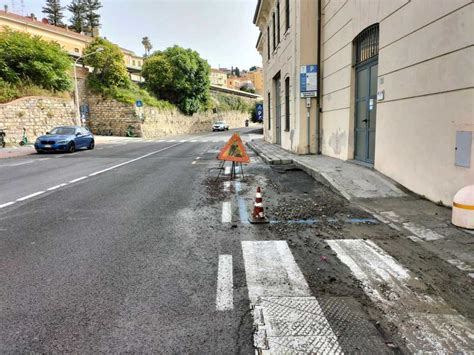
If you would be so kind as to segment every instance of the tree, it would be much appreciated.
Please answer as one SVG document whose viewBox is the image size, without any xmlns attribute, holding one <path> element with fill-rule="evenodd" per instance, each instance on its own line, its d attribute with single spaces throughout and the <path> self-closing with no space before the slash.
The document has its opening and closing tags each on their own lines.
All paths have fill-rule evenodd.
<svg viewBox="0 0 474 355">
<path fill-rule="evenodd" d="M 145 49 L 145 57 L 149 56 L 150 54 L 150 52 L 153 47 L 151 43 L 151 42 L 147 36 L 142 38 L 142 42 L 141 42 Z"/>
<path fill-rule="evenodd" d="M 60 0 L 46 0 L 46 5 L 42 8 L 42 12 L 47 15 L 46 16 L 49 22 L 53 25 L 58 26 L 62 26 L 63 24 L 62 20 L 64 16 L 62 12 L 64 8 L 60 5 Z"/>
<path fill-rule="evenodd" d="M 237 66 L 234 71 L 235 75 L 238 77 L 240 77 L 240 70 Z"/>
<path fill-rule="evenodd" d="M 102 7 L 100 0 L 84 0 L 85 10 L 85 14 L 86 26 L 90 35 L 90 36 L 94 37 L 96 28 L 97 30 L 100 26 L 100 16 L 97 11 Z"/>
<path fill-rule="evenodd" d="M 62 49 L 60 45 L 54 42 L 48 42 L 42 39 L 38 35 L 34 37 L 27 33 L 14 31 L 7 29 L 0 33 L 0 79 L 6 82 L 17 85 L 28 84 L 32 84 L 51 91 L 65 91 L 70 90 L 72 86 L 70 74 L 72 67 L 72 62 L 66 51 Z"/>
<path fill-rule="evenodd" d="M 253 66 L 249 68 L 249 72 L 256 71 L 257 69 L 257 67 L 255 66 Z"/>
<path fill-rule="evenodd" d="M 86 6 L 83 0 L 74 0 L 67 6 L 67 10 L 72 13 L 72 17 L 70 20 L 71 28 L 75 31 L 79 33 L 85 32 L 86 28 Z"/>
<path fill-rule="evenodd" d="M 148 58 L 143 65 L 142 74 L 145 79 L 148 89 L 157 97 L 171 102 L 178 106 L 182 112 L 188 115 L 207 109 L 209 104 L 210 74 L 210 66 L 197 52 L 190 49 L 185 49 L 178 46 L 174 46 L 162 51 L 157 51 Z"/>
<path fill-rule="evenodd" d="M 89 55 L 84 58 L 84 64 L 93 68 L 93 72 L 88 76 L 87 81 L 89 88 L 99 92 L 106 88 L 116 87 L 119 88 L 128 88 L 130 85 L 130 79 L 125 65 L 123 53 L 118 46 L 102 38 L 96 38 L 85 48 L 84 55 Z M 97 48 L 103 48 L 102 52 L 97 52 Z"/>
</svg>

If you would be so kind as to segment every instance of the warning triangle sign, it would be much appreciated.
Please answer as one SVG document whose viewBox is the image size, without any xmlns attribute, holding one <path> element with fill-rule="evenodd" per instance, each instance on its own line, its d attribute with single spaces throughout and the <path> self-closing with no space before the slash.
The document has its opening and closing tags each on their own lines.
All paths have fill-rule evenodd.
<svg viewBox="0 0 474 355">
<path fill-rule="evenodd" d="M 218 160 L 231 161 L 245 163 L 249 163 L 250 161 L 249 157 L 247 154 L 242 141 L 240 137 L 236 132 L 233 135 L 220 152 L 218 156 Z"/>
</svg>

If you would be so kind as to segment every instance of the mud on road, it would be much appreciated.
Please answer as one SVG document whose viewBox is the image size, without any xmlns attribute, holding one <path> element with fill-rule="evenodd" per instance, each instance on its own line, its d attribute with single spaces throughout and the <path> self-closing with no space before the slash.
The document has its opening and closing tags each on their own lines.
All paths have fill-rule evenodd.
<svg viewBox="0 0 474 355">
<path fill-rule="evenodd" d="M 408 286 L 413 288 L 413 292 L 419 292 L 425 296 L 445 300 L 449 306 L 471 321 L 474 319 L 474 290 L 472 280 L 453 266 L 409 239 L 402 233 L 377 220 L 358 206 L 356 202 L 349 202 L 337 194 L 327 185 L 313 179 L 305 173 L 292 166 L 282 166 L 272 167 L 261 164 L 252 164 L 246 171 L 248 176 L 242 183 L 242 196 L 244 196 L 250 213 L 253 204 L 256 186 L 261 186 L 266 214 L 272 223 L 260 226 L 239 226 L 237 234 L 244 235 L 253 228 L 258 228 L 258 240 L 286 240 L 314 295 L 320 302 L 332 327 L 348 333 L 345 340 L 340 341 L 344 351 L 350 352 L 362 350 L 358 345 L 356 324 L 340 329 L 340 314 L 332 312 L 331 302 L 335 300 L 354 311 L 361 318 L 355 322 L 368 329 L 368 334 L 375 339 L 371 344 L 366 344 L 365 349 L 372 349 L 380 353 L 410 353 L 404 333 L 407 327 L 416 327 L 400 313 L 394 317 L 387 308 L 368 297 L 363 285 L 345 264 L 341 262 L 326 241 L 331 240 L 357 239 L 373 241 L 414 275 L 419 284 Z M 206 188 L 205 202 L 217 206 L 222 200 L 235 192 L 233 189 L 222 193 L 222 182 L 209 177 L 202 182 Z M 437 310 L 417 309 L 418 312 L 436 313 Z M 387 292 L 382 283 L 378 291 L 382 293 Z M 384 350 L 376 347 L 384 343 Z"/>
</svg>

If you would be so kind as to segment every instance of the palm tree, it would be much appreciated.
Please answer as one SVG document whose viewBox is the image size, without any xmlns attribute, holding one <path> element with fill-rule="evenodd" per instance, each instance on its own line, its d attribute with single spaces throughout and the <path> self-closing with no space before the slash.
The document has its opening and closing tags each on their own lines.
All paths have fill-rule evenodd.
<svg viewBox="0 0 474 355">
<path fill-rule="evenodd" d="M 145 49 L 145 57 L 149 56 L 150 52 L 153 47 L 151 43 L 151 42 L 147 36 L 142 38 L 142 42 L 141 42 Z"/>
</svg>

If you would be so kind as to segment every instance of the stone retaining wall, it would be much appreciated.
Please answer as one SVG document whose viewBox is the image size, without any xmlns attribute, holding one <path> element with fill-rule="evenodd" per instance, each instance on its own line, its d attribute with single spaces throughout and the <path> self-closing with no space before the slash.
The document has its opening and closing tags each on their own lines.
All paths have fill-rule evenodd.
<svg viewBox="0 0 474 355">
<path fill-rule="evenodd" d="M 73 100 L 60 98 L 48 97 L 26 97 L 4 104 L 0 104 L 0 129 L 4 129 L 6 135 L 5 137 L 7 144 L 16 144 L 21 140 L 23 132 L 23 128 L 26 128 L 26 134 L 30 142 L 34 142 L 37 136 L 44 134 L 48 131 L 56 126 L 65 125 L 74 125 L 75 110 Z"/>
<path fill-rule="evenodd" d="M 140 112 L 133 106 L 98 96 L 89 96 L 88 101 L 90 113 L 88 124 L 94 134 L 123 136 L 127 135 L 128 130 L 135 136 L 147 138 L 157 138 L 176 135 L 197 133 L 209 131 L 213 122 L 219 120 L 223 120 L 227 122 L 231 128 L 244 127 L 245 120 L 249 118 L 249 114 L 233 111 L 216 114 L 208 113 L 201 113 L 190 116 L 185 116 L 177 110 L 161 110 L 151 107 L 143 107 Z"/>
</svg>

